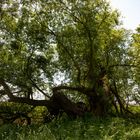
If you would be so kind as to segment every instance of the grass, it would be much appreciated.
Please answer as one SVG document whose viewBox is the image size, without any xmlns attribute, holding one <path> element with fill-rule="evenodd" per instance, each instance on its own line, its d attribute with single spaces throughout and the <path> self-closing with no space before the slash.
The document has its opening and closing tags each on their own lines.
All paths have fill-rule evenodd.
<svg viewBox="0 0 140 140">
<path fill-rule="evenodd" d="M 139 118 L 135 119 L 127 119 L 115 117 L 99 118 L 95 118 L 90 115 L 88 115 L 84 118 L 78 118 L 74 120 L 72 120 L 65 116 L 62 117 L 54 120 L 50 123 L 39 125 L 23 126 L 19 126 L 8 124 L 7 124 L 0 126 L 0 140 L 140 140 L 140 122 Z"/>
</svg>

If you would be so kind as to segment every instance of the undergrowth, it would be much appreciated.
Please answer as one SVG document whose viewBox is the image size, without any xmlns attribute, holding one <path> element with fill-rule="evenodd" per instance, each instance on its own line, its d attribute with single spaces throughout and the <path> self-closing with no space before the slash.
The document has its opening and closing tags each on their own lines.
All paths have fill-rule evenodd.
<svg viewBox="0 0 140 140">
<path fill-rule="evenodd" d="M 7 124 L 0 126 L 0 140 L 140 140 L 140 123 L 139 118 L 135 119 L 126 119 L 118 117 L 112 117 L 100 118 L 94 117 L 90 115 L 87 115 L 83 118 L 78 118 L 74 120 L 73 119 L 69 119 L 68 117 L 64 115 L 64 116 L 58 119 L 54 119 L 52 122 L 40 125 L 20 126 L 9 124 Z"/>
</svg>

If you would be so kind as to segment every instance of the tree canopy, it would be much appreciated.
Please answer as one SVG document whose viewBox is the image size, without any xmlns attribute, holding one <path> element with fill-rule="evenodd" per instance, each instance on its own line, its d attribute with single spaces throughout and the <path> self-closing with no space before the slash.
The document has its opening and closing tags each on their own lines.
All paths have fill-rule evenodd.
<svg viewBox="0 0 140 140">
<path fill-rule="evenodd" d="M 81 115 L 85 112 L 89 111 L 96 115 L 103 115 L 109 113 L 112 109 L 113 106 L 118 114 L 120 111 L 121 113 L 130 112 L 127 108 L 128 103 L 131 101 L 135 101 L 139 104 L 140 92 L 140 78 L 139 74 L 140 68 L 140 31 L 138 26 L 136 33 L 134 33 L 121 27 L 120 14 L 117 10 L 113 10 L 108 2 L 104 0 L 42 0 L 36 0 L 32 1 L 22 0 L 17 1 L 13 0 L 5 0 L 1 2 L 0 9 L 0 17 L 1 19 L 0 26 L 0 93 L 1 101 L 9 99 L 7 100 L 14 102 L 25 103 L 36 106 L 46 106 L 51 114 L 57 114 L 61 109 L 68 114 Z"/>
</svg>

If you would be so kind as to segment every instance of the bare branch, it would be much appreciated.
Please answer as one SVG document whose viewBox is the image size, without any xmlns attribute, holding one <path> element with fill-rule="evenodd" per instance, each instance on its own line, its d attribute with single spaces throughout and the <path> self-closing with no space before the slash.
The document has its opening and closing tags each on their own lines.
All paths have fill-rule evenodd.
<svg viewBox="0 0 140 140">
<path fill-rule="evenodd" d="M 21 103 L 25 103 L 29 105 L 38 106 L 48 106 L 49 102 L 50 101 L 44 100 L 36 100 L 30 99 L 23 97 L 18 97 L 14 96 L 9 87 L 4 80 L 5 79 L 0 78 L 0 85 L 2 85 L 5 91 L 4 91 L 8 96 L 10 99 L 9 101 L 14 102 Z"/>
</svg>

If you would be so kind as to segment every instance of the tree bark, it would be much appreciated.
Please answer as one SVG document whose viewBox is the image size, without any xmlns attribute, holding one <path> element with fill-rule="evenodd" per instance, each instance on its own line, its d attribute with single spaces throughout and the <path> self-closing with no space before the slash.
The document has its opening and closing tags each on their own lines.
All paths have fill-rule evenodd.
<svg viewBox="0 0 140 140">
<path fill-rule="evenodd" d="M 56 91 L 56 89 L 53 90 L 53 94 L 54 93 L 50 99 L 48 100 L 36 100 L 23 97 L 18 97 L 14 96 L 10 89 L 8 85 L 4 80 L 5 79 L 0 79 L 0 85 L 2 85 L 6 94 L 8 95 L 9 99 L 9 101 L 14 102 L 21 103 L 25 103 L 29 105 L 36 106 L 46 106 L 51 115 L 57 116 L 55 115 L 57 115 L 62 111 L 66 112 L 68 115 L 72 117 L 81 116 L 84 114 L 85 110 L 83 110 L 83 109 L 79 107 L 80 106 L 70 100 L 61 92 Z"/>
</svg>

